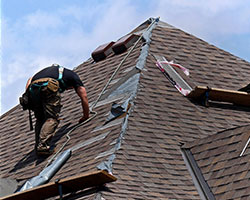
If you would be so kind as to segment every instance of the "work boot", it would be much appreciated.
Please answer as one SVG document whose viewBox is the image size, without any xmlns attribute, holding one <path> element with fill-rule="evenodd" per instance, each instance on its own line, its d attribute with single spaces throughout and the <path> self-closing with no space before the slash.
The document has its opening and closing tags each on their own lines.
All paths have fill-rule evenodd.
<svg viewBox="0 0 250 200">
<path fill-rule="evenodd" d="M 39 143 L 36 149 L 36 153 L 38 156 L 45 155 L 49 155 L 53 154 L 54 151 L 50 149 L 50 146 L 45 143 Z"/>
</svg>

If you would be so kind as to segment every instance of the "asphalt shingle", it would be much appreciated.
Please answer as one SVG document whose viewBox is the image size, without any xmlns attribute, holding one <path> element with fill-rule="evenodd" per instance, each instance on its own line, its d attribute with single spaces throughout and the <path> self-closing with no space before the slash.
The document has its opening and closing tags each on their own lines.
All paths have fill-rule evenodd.
<svg viewBox="0 0 250 200">
<path fill-rule="evenodd" d="M 181 152 L 181 146 L 190 149 L 204 177 L 216 198 L 220 199 L 245 198 L 249 193 L 249 179 L 250 175 L 248 162 L 249 158 L 249 147 L 243 157 L 238 158 L 239 152 L 248 135 L 249 113 L 249 108 L 229 104 L 211 103 L 208 108 L 181 95 L 166 78 L 156 66 L 155 55 L 163 56 L 167 59 L 186 67 L 190 72 L 190 77 L 184 77 L 192 86 L 199 85 L 225 89 L 236 90 L 248 84 L 250 63 L 236 57 L 208 43 L 163 22 L 159 22 L 153 29 L 145 64 L 143 69 L 129 74 L 135 67 L 145 43 L 142 39 L 121 67 L 113 82 L 108 86 L 107 93 L 102 97 L 94 110 L 98 113 L 94 119 L 71 133 L 71 139 L 64 149 L 79 147 L 52 180 L 68 177 L 81 173 L 96 170 L 103 164 L 107 164 L 118 181 L 106 185 L 107 189 L 98 190 L 93 193 L 78 195 L 78 199 L 93 199 L 99 196 L 108 199 L 201 199 L 187 168 Z M 34 134 L 29 129 L 27 112 L 23 112 L 19 105 L 0 118 L 0 136 L 1 140 L 0 147 L 1 160 L 0 165 L 0 177 L 6 177 L 23 181 L 39 174 L 47 163 L 46 159 L 37 158 L 33 150 L 34 146 Z M 95 63 L 91 58 L 74 69 L 83 81 L 87 91 L 90 105 L 95 101 L 108 80 L 116 68 L 132 47 L 125 52 L 117 55 L 113 54 L 108 55 L 106 59 Z M 66 140 L 66 134 L 70 127 L 76 124 L 81 115 L 79 97 L 71 90 L 62 94 L 62 104 L 61 121 L 54 140 L 56 148 L 60 148 Z M 111 98 L 108 94 L 121 84 L 128 84 L 123 80 L 126 75 L 130 78 L 136 77 L 138 82 L 135 98 L 131 98 L 131 107 L 127 116 L 104 125 L 113 102 L 123 102 L 130 97 L 131 93 L 115 95 Z M 87 144 L 81 144 L 105 133 L 107 133 L 103 138 Z M 134 32 L 144 30 L 148 23 L 147 22 L 136 28 Z"/>
</svg>

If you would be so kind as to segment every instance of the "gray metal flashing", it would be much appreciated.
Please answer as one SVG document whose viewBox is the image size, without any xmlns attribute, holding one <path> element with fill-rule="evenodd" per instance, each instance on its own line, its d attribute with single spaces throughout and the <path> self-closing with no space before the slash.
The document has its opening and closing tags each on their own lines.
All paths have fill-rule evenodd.
<svg viewBox="0 0 250 200">
<path fill-rule="evenodd" d="M 181 150 L 183 157 L 185 163 L 191 175 L 198 192 L 201 198 L 201 199 L 208 200 L 215 200 L 215 198 L 210 188 L 204 178 L 201 171 L 196 162 L 190 150 L 185 148 L 181 148 Z"/>
<path fill-rule="evenodd" d="M 118 79 L 113 79 L 110 83 L 110 85 L 113 85 L 117 83 L 120 79 L 121 78 L 116 78 Z M 104 93 L 105 95 L 105 92 Z"/>
<path fill-rule="evenodd" d="M 108 116 L 106 120 L 106 123 L 108 123 L 113 120 L 117 119 L 119 117 L 123 116 L 126 112 L 129 106 L 129 102 L 128 101 L 129 99 L 126 100 L 126 101 L 121 104 L 115 103 L 113 103 L 110 111 Z"/>
<path fill-rule="evenodd" d="M 115 146 L 114 148 L 112 148 L 106 151 L 101 153 L 94 158 L 96 159 L 107 156 L 113 154 L 116 150 Z"/>
<path fill-rule="evenodd" d="M 123 94 L 130 93 L 135 88 L 130 88 L 134 85 L 133 84 L 134 77 L 140 73 L 140 70 L 139 70 L 134 67 L 134 68 L 127 73 L 127 74 L 111 87 L 111 89 L 110 89 L 104 93 L 101 99 L 102 100 L 106 98 L 111 98 L 113 96 L 117 96 Z"/>
<path fill-rule="evenodd" d="M 132 70 L 129 72 L 133 72 L 125 82 L 123 81 L 122 85 L 121 85 L 111 92 L 111 93 L 108 97 L 115 95 L 113 96 L 119 95 L 123 93 L 129 93 L 130 95 L 127 101 L 131 106 L 128 111 L 125 117 L 126 118 L 122 118 L 123 121 L 121 130 L 119 136 L 116 141 L 115 147 L 112 149 L 113 153 L 109 156 L 108 160 L 102 162 L 96 167 L 99 169 L 109 171 L 107 172 L 112 173 L 112 166 L 113 162 L 116 157 L 116 153 L 121 147 L 122 139 L 123 141 L 128 125 L 128 119 L 131 112 L 134 104 L 133 102 L 136 97 L 137 92 L 139 88 L 139 82 L 141 73 L 137 73 L 140 72 L 144 68 L 146 61 L 146 59 L 148 55 L 149 47 L 151 40 L 150 38 L 152 34 L 152 31 L 156 24 L 159 20 L 159 18 L 157 18 L 152 20 L 151 23 L 148 28 L 144 31 L 143 36 L 145 43 L 144 45 L 141 49 L 140 55 L 136 64 L 136 67 Z"/>
<path fill-rule="evenodd" d="M 101 155 L 102 156 L 110 155 L 107 161 L 105 161 L 101 163 L 96 167 L 101 170 L 105 170 L 112 174 L 112 166 L 113 160 L 114 160 L 116 156 L 115 155 L 116 151 L 120 149 L 122 141 L 124 137 L 127 128 L 129 113 L 130 115 L 131 108 L 130 108 L 125 118 L 124 119 L 122 118 L 123 121 L 121 130 L 119 136 L 116 141 L 114 148 L 111 149 L 103 153 L 97 157 L 98 159 Z M 111 153 L 112 151 L 112 155 Z"/>
<path fill-rule="evenodd" d="M 142 47 L 141 52 L 141 53 L 136 64 L 136 68 L 140 70 L 142 70 L 144 67 L 146 61 L 146 57 L 148 56 L 149 45 L 151 41 L 151 38 L 150 40 L 152 33 L 152 31 L 156 25 L 159 20 L 159 18 L 158 18 L 153 22 L 156 22 L 156 23 L 154 23 L 152 22 L 153 23 L 152 26 L 150 26 L 148 30 L 144 32 L 143 33 L 143 37 L 145 41 L 145 45 Z"/>
<path fill-rule="evenodd" d="M 102 162 L 96 167 L 101 170 L 105 170 L 109 172 L 108 173 L 112 174 L 112 165 L 114 160 L 116 156 L 115 153 L 113 154 L 110 156 L 109 156 L 108 160 Z"/>
<path fill-rule="evenodd" d="M 121 119 L 118 119 L 114 120 L 107 124 L 103 126 L 96 127 L 92 132 L 99 131 L 109 128 L 113 126 L 115 126 L 121 124 L 123 121 L 122 117 Z"/>
<path fill-rule="evenodd" d="M 119 94 L 121 95 L 112 96 L 107 98 L 103 100 L 98 102 L 95 107 L 103 106 L 104 105 L 117 101 L 124 99 L 126 99 L 131 95 L 127 94 Z M 90 108 L 92 105 L 92 103 L 90 103 Z"/>
<path fill-rule="evenodd" d="M 67 150 L 63 152 L 54 160 L 54 162 L 53 163 L 41 171 L 39 175 L 34 177 L 27 181 L 25 183 L 17 192 L 20 192 L 46 183 L 50 180 L 71 156 L 71 150 Z"/>
<path fill-rule="evenodd" d="M 134 66 L 132 66 L 127 68 L 121 73 L 127 73 L 131 71 L 136 67 Z"/>
<path fill-rule="evenodd" d="M 78 144 L 71 148 L 72 152 L 74 152 L 74 151 L 86 146 L 98 141 L 99 141 L 105 138 L 110 132 L 109 130 L 108 132 L 106 132 L 90 139 Z"/>
<path fill-rule="evenodd" d="M 140 75 L 139 73 L 138 73 L 134 75 L 127 80 L 109 95 L 109 97 L 116 96 L 122 94 L 129 94 L 133 93 L 134 90 L 136 90 L 137 84 L 137 80 L 139 79 Z"/>
</svg>

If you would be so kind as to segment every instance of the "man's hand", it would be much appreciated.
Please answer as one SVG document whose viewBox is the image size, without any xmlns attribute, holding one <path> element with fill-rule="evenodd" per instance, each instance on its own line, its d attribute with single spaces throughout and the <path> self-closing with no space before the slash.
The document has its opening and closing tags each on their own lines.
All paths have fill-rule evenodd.
<svg viewBox="0 0 250 200">
<path fill-rule="evenodd" d="M 88 119 L 89 117 L 84 116 L 80 118 L 79 123 L 81 123 Z"/>
<path fill-rule="evenodd" d="M 79 86 L 76 91 L 81 100 L 82 107 L 83 111 L 83 116 L 79 121 L 79 123 L 81 123 L 89 118 L 89 108 L 87 94 L 85 88 L 83 86 Z"/>
</svg>

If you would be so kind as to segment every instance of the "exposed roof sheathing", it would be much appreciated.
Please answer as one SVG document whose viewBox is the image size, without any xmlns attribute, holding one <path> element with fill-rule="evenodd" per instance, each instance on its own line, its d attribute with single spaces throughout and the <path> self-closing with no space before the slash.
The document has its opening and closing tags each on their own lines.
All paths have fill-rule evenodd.
<svg viewBox="0 0 250 200">
<path fill-rule="evenodd" d="M 189 69 L 190 73 L 188 80 L 193 85 L 199 85 L 232 90 L 237 90 L 248 84 L 250 77 L 249 71 L 250 63 L 236 57 L 202 40 L 160 21 L 153 29 L 149 37 L 151 42 L 146 43 L 142 39 L 126 60 L 103 96 L 97 104 L 95 109 L 98 113 L 94 120 L 75 130 L 71 134 L 71 139 L 65 148 L 76 148 L 71 157 L 53 179 L 64 178 L 107 167 L 118 180 L 114 183 L 106 184 L 107 189 L 77 195 L 77 199 L 92 199 L 102 197 L 106 199 L 201 199 L 182 156 L 181 145 L 191 143 L 202 138 L 217 139 L 216 133 L 228 129 L 230 134 L 236 134 L 232 128 L 249 124 L 249 108 L 223 103 L 212 102 L 208 108 L 183 96 L 177 91 L 156 66 L 155 55 L 162 56 Z M 20 105 L 0 118 L 0 135 L 1 139 L 0 148 L 0 177 L 23 181 L 39 174 L 47 163 L 47 159 L 37 158 L 33 150 L 34 146 L 34 133 L 29 130 L 28 113 L 21 110 Z M 87 91 L 90 105 L 95 101 L 108 80 L 116 68 L 131 48 L 119 55 L 111 54 L 104 60 L 95 63 L 90 59 L 78 66 L 75 70 L 83 81 Z M 79 97 L 72 91 L 66 91 L 62 96 L 62 102 L 61 121 L 54 140 L 57 149 L 67 140 L 65 135 L 69 129 L 75 125 L 81 116 Z M 219 181 L 227 183 L 225 178 L 211 179 L 211 175 L 217 172 L 206 165 L 207 160 L 199 158 L 199 155 L 209 154 L 209 148 L 201 148 L 201 154 L 195 154 L 195 149 L 201 146 L 190 146 L 195 158 L 215 196 L 218 194 L 219 199 L 230 199 L 228 192 L 233 191 L 246 191 L 246 187 L 241 184 L 232 184 L 230 190 Z M 106 121 L 113 103 L 123 104 L 128 98 L 131 104 L 128 113 L 125 117 L 116 119 L 108 123 Z M 148 48 L 144 57 L 143 68 L 135 68 L 139 61 L 146 44 Z M 149 26 L 149 20 L 131 32 L 141 33 Z M 249 166 L 244 160 L 245 168 L 241 173 L 249 174 Z M 239 159 L 233 159 L 227 164 L 231 166 L 237 165 Z M 136 86 L 136 95 L 130 99 L 133 90 Z M 230 148 L 231 143 L 227 142 L 224 148 Z M 249 150 L 243 156 L 249 155 Z M 229 171 L 228 177 L 234 171 Z M 216 190 L 222 190 L 221 194 Z"/>
</svg>

